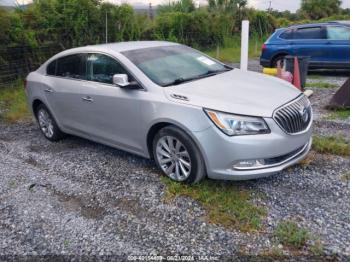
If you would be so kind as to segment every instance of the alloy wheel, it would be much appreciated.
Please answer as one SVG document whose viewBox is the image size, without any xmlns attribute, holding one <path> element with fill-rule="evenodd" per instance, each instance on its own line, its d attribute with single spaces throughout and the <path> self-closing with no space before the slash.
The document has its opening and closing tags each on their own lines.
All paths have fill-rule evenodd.
<svg viewBox="0 0 350 262">
<path fill-rule="evenodd" d="M 42 131 L 46 137 L 51 138 L 54 134 L 54 129 L 53 120 L 47 111 L 43 109 L 40 109 L 38 112 L 38 119 L 39 125 Z"/>
<path fill-rule="evenodd" d="M 163 136 L 158 140 L 156 148 L 156 154 L 157 160 L 162 169 L 164 173 L 172 179 L 178 181 L 182 181 L 186 180 L 189 176 L 191 172 L 191 160 L 188 151 L 182 143 L 176 138 L 172 136 Z"/>
</svg>

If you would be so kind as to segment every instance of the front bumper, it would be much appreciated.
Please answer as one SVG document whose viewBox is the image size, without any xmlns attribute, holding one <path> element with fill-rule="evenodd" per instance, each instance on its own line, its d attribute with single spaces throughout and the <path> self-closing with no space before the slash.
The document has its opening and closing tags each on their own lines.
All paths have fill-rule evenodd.
<svg viewBox="0 0 350 262">
<path fill-rule="evenodd" d="M 294 135 L 289 135 L 284 132 L 280 128 L 272 118 L 265 119 L 270 128 L 271 132 L 270 134 L 257 135 L 239 136 L 230 137 L 224 134 L 214 126 L 210 127 L 205 131 L 194 133 L 205 161 L 208 177 L 213 179 L 234 180 L 245 180 L 265 177 L 278 172 L 302 160 L 308 153 L 312 144 L 312 131 L 311 127 L 302 134 Z M 254 169 L 240 169 L 234 168 L 234 164 L 238 161 L 251 160 L 266 159 L 266 166 L 261 167 Z"/>
</svg>

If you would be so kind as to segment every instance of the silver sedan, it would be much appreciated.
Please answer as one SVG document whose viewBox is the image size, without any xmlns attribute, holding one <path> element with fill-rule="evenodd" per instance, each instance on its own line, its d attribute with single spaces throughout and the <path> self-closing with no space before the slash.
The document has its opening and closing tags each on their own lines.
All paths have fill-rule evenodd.
<svg viewBox="0 0 350 262">
<path fill-rule="evenodd" d="M 189 183 L 195 183 L 207 176 L 214 179 L 243 180 L 266 176 L 280 171 L 304 158 L 311 147 L 312 119 L 312 111 L 309 100 L 295 88 L 285 81 L 255 73 L 232 68 L 200 52 L 186 46 L 168 42 L 140 41 L 89 46 L 66 50 L 56 55 L 43 64 L 39 69 L 29 74 L 26 83 L 26 92 L 29 105 L 33 112 L 45 137 L 53 142 L 63 138 L 65 134 L 72 134 L 130 152 L 148 158 L 153 158 L 160 169 L 173 180 Z"/>
</svg>

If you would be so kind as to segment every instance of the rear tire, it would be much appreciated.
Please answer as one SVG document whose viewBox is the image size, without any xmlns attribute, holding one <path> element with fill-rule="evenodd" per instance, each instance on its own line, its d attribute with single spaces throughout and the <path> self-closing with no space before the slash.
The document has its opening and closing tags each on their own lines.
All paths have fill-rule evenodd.
<svg viewBox="0 0 350 262">
<path fill-rule="evenodd" d="M 200 181 L 206 176 L 204 161 L 198 148 L 190 136 L 180 129 L 174 126 L 168 126 L 161 129 L 155 136 L 153 142 L 153 154 L 156 164 L 162 171 L 166 175 L 171 179 L 175 181 L 190 184 L 198 183 Z"/>
<path fill-rule="evenodd" d="M 288 55 L 278 55 L 273 59 L 271 64 L 273 68 L 277 68 L 277 64 L 279 60 L 281 63 L 281 67 L 283 67 L 284 63 L 284 58 Z"/>
<path fill-rule="evenodd" d="M 44 104 L 40 104 L 37 108 L 35 114 L 36 114 L 36 118 L 38 122 L 41 131 L 45 138 L 51 141 L 57 141 L 63 138 L 65 134 L 60 130 L 55 120 L 52 115 L 48 109 Z"/>
</svg>

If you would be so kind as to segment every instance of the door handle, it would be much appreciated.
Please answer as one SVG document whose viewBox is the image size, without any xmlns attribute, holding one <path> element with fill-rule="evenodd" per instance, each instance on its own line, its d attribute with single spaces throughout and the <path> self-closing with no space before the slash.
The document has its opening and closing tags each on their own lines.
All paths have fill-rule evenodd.
<svg viewBox="0 0 350 262">
<path fill-rule="evenodd" d="M 87 97 L 82 97 L 83 102 L 84 101 L 91 102 L 95 101 L 89 96 L 85 96 Z"/>
<path fill-rule="evenodd" d="M 54 91 L 50 88 L 46 88 L 48 89 L 43 90 L 48 93 L 52 93 Z"/>
</svg>

